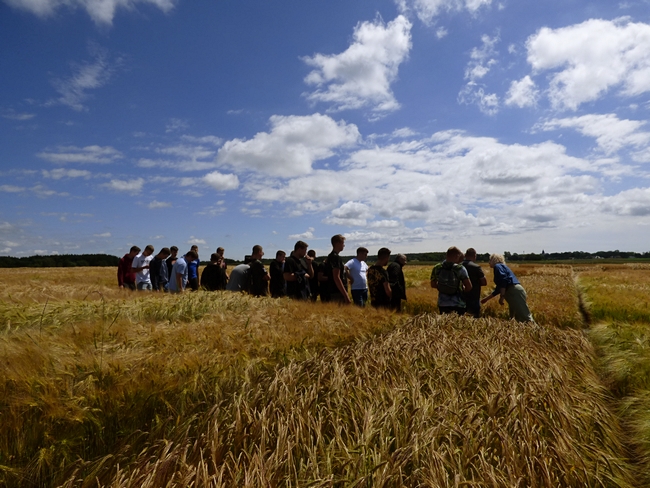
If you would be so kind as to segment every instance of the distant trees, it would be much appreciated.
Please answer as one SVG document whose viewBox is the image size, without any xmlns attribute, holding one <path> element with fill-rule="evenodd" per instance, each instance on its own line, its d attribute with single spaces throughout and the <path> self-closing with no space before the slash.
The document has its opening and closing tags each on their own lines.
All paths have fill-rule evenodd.
<svg viewBox="0 0 650 488">
<path fill-rule="evenodd" d="M 594 253 L 590 253 L 581 251 L 548 253 L 544 252 L 540 254 L 532 253 L 521 254 L 515 253 L 505 252 L 504 257 L 509 261 L 531 261 L 554 260 L 596 259 L 650 259 L 650 252 L 638 253 L 615 250 L 613 251 L 599 251 Z"/>
<path fill-rule="evenodd" d="M 117 266 L 119 258 L 115 256 L 104 254 L 82 254 L 80 255 L 64 255 L 34 256 L 17 258 L 8 256 L 0 256 L 0 268 L 39 267 L 76 267 L 87 266 L 94 267 Z"/>
<path fill-rule="evenodd" d="M 119 258 L 115 256 L 104 254 L 86 254 L 76 255 L 71 254 L 67 255 L 33 256 L 19 258 L 7 256 L 0 256 L 0 268 L 39 267 L 104 267 L 117 266 Z M 540 261 L 549 260 L 553 261 L 583 259 L 650 259 L 650 252 L 639 253 L 616 250 L 612 251 L 601 251 L 590 253 L 581 251 L 548 253 L 512 253 L 506 250 L 503 254 L 507 261 L 517 262 L 528 261 Z M 409 261 L 430 263 L 444 261 L 446 252 L 424 252 L 422 253 L 407 253 L 406 256 Z M 489 259 L 489 253 L 477 254 L 477 261 L 486 263 Z M 236 260 L 226 259 L 227 263 L 231 266 L 238 264 Z M 376 260 L 376 256 L 369 256 L 368 261 L 372 262 Z M 345 261 L 353 255 L 348 257 L 342 257 Z M 271 259 L 265 260 L 269 264 Z M 323 260 L 322 255 L 318 260 Z"/>
</svg>

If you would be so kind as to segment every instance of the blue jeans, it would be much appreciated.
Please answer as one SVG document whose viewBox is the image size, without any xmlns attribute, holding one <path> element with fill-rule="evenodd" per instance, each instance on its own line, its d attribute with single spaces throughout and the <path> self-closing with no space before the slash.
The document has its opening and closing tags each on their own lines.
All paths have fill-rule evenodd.
<svg viewBox="0 0 650 488">
<path fill-rule="evenodd" d="M 363 308 L 368 300 L 368 289 L 352 289 L 351 291 L 353 303 Z"/>
</svg>

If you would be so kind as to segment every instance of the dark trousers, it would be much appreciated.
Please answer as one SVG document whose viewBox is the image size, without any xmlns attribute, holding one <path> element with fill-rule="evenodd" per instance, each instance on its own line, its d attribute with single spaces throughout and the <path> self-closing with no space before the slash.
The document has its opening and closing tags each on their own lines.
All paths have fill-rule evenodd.
<svg viewBox="0 0 650 488">
<path fill-rule="evenodd" d="M 353 303 L 363 308 L 368 300 L 368 289 L 352 289 L 351 291 Z"/>
<path fill-rule="evenodd" d="M 481 308 L 480 300 L 466 300 L 466 313 L 473 316 L 475 318 L 480 318 Z"/>
<path fill-rule="evenodd" d="M 188 285 L 193 291 L 197 291 L 199 288 L 199 282 L 198 278 L 189 278 L 188 281 Z"/>
</svg>

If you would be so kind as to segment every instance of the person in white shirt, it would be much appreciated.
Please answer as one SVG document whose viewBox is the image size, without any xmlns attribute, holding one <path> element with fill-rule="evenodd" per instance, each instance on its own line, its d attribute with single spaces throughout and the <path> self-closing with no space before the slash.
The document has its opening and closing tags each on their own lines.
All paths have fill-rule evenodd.
<svg viewBox="0 0 650 488">
<path fill-rule="evenodd" d="M 345 265 L 346 272 L 348 272 L 350 277 L 352 298 L 354 304 L 359 306 L 364 307 L 368 299 L 367 273 L 368 267 L 366 261 L 369 250 L 363 247 L 358 248 L 356 257 L 348 261 Z"/>
<path fill-rule="evenodd" d="M 152 291 L 152 285 L 149 270 L 151 261 L 153 260 L 154 247 L 151 245 L 147 245 L 142 253 L 138 255 L 133 259 L 132 266 L 134 272 L 136 272 L 136 289 L 142 291 Z"/>
</svg>

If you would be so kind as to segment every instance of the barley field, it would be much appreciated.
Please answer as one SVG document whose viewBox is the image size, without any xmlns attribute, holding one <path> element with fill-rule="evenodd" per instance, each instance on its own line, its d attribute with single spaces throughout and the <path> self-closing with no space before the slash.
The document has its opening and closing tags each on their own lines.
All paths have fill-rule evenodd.
<svg viewBox="0 0 650 488">
<path fill-rule="evenodd" d="M 643 321 L 630 328 L 619 320 L 603 330 L 597 284 L 602 268 L 574 269 L 569 266 L 511 266 L 526 289 L 536 324 L 520 324 L 507 320 L 507 308 L 490 301 L 481 320 L 436 315 L 436 292 L 429 287 L 430 266 L 406 266 L 407 300 L 404 314 L 316 303 L 306 304 L 217 292 L 199 292 L 178 296 L 124 292 L 115 288 L 115 269 L 15 269 L 0 278 L 0 369 L 0 484 L 11 487 L 308 486 L 537 486 L 646 486 L 644 455 L 650 452 L 641 418 L 629 412 L 648 410 L 648 347 L 638 345 Z M 637 284 L 650 282 L 650 270 L 622 268 L 620 285 L 631 272 Z M 593 324 L 587 329 L 580 310 L 580 298 L 588 300 Z M 626 380 L 621 377 L 621 357 L 628 358 Z"/>
</svg>

